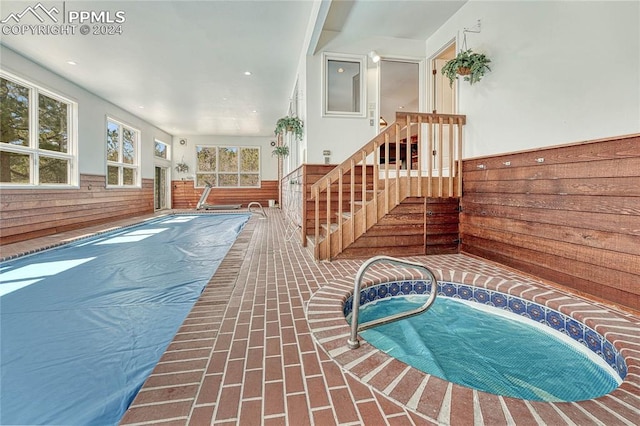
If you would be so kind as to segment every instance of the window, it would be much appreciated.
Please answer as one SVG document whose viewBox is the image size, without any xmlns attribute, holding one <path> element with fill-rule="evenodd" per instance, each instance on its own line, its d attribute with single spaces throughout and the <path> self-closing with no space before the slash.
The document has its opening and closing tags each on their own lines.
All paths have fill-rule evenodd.
<svg viewBox="0 0 640 426">
<path fill-rule="evenodd" d="M 168 146 L 167 144 L 157 140 L 155 140 L 155 149 L 154 153 L 155 157 L 160 158 L 166 160 L 170 160 L 170 157 L 168 151 Z"/>
<path fill-rule="evenodd" d="M 196 187 L 203 187 L 208 183 L 214 187 L 260 187 L 260 149 L 255 147 L 202 146 L 196 146 L 197 159 L 196 182 Z"/>
<path fill-rule="evenodd" d="M 111 118 L 107 118 L 107 132 L 106 136 L 107 150 L 107 186 L 140 186 L 139 161 L 139 146 L 140 132 L 137 130 Z"/>
<path fill-rule="evenodd" d="M 366 57 L 362 56 L 343 55 L 324 53 L 323 58 L 323 115 L 328 116 L 341 116 L 362 117 L 366 117 L 365 104 L 365 71 Z"/>
<path fill-rule="evenodd" d="M 58 95 L 0 70 L 0 184 L 5 185 L 54 186 L 65 185 L 77 185 L 78 180 L 77 167 L 76 143 L 77 127 L 77 104 Z"/>
</svg>

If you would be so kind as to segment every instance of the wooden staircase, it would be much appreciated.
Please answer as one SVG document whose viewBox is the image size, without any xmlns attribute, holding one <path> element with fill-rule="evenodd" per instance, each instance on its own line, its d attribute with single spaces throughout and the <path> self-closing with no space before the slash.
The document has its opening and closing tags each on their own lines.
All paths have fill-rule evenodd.
<svg viewBox="0 0 640 426">
<path fill-rule="evenodd" d="M 462 153 L 462 130 L 467 118 L 461 115 L 414 113 L 397 113 L 395 122 L 386 128 L 382 132 L 319 180 L 311 188 L 311 196 L 315 203 L 315 223 L 313 235 L 307 236 L 307 244 L 313 248 L 314 257 L 318 260 L 330 260 L 336 258 L 403 202 L 415 202 L 415 197 L 447 198 L 460 196 L 462 187 L 461 174 L 458 169 Z"/>
</svg>

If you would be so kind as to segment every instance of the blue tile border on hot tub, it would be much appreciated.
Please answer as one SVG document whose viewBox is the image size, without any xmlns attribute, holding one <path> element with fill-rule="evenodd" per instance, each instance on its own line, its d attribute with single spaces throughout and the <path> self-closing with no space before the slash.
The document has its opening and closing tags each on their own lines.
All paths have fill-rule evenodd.
<svg viewBox="0 0 640 426">
<path fill-rule="evenodd" d="M 601 357 L 624 379 L 627 373 L 627 367 L 623 357 L 612 344 L 596 331 L 571 317 L 552 309 L 529 300 L 485 288 L 479 288 L 463 284 L 440 281 L 438 285 L 438 296 L 442 296 L 462 299 L 500 308 L 512 312 L 548 326 L 567 335 Z M 403 280 L 399 281 L 378 284 L 361 289 L 361 305 L 377 300 L 389 297 L 431 293 L 431 282 L 423 280 Z M 343 311 L 345 317 L 351 313 L 353 304 L 351 296 L 344 302 Z"/>
</svg>

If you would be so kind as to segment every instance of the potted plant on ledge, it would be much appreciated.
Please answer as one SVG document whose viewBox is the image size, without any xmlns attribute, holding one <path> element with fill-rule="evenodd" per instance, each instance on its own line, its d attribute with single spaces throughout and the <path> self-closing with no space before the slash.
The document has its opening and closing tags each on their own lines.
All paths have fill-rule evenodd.
<svg viewBox="0 0 640 426">
<path fill-rule="evenodd" d="M 470 82 L 470 84 L 480 81 L 487 71 L 491 71 L 490 67 L 487 64 L 491 62 L 484 54 L 475 53 L 470 49 L 460 51 L 455 58 L 448 61 L 443 67 L 441 71 L 450 81 L 450 86 L 458 78 L 458 74 L 464 76 L 464 80 Z"/>
<path fill-rule="evenodd" d="M 278 119 L 274 133 L 277 135 L 281 134 L 285 132 L 292 132 L 295 136 L 297 140 L 301 140 L 303 133 L 303 123 L 301 119 L 297 117 L 293 116 L 285 116 L 285 117 Z"/>
</svg>

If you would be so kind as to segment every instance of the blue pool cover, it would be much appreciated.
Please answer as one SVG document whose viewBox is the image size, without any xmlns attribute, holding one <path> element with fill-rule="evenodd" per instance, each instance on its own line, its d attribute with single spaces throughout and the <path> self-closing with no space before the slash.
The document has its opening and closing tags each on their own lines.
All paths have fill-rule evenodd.
<svg viewBox="0 0 640 426">
<path fill-rule="evenodd" d="M 56 249 L 0 264 L 0 424 L 31 424 L 116 425 L 161 356 L 248 219 L 249 215 L 192 215 L 166 217 L 135 227 L 66 245 Z"/>
</svg>

